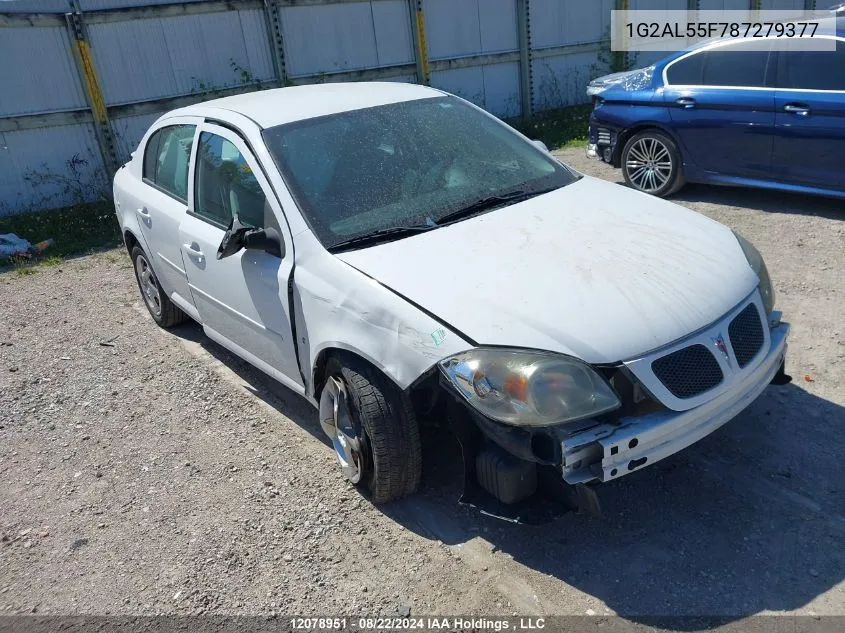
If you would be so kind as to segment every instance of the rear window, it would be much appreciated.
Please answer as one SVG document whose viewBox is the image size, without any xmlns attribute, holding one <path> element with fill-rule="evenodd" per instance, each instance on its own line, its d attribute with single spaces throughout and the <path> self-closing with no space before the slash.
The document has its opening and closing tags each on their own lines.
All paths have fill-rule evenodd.
<svg viewBox="0 0 845 633">
<path fill-rule="evenodd" d="M 153 134 L 147 144 L 143 164 L 143 179 L 182 201 L 186 201 L 190 155 L 195 128 L 193 125 L 177 125 L 162 128 Z"/>
<path fill-rule="evenodd" d="M 845 91 L 845 42 L 837 41 L 835 52 L 829 51 L 822 51 L 800 50 L 802 43 L 798 41 L 794 43 L 798 50 L 783 51 L 779 53 L 777 86 L 780 88 L 831 91 Z"/>
</svg>

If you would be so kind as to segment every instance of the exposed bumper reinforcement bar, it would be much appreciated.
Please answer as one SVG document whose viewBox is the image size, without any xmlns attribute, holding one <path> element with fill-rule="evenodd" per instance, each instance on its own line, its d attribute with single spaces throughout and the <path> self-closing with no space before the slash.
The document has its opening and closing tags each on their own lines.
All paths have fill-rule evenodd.
<svg viewBox="0 0 845 633">
<path fill-rule="evenodd" d="M 562 441 L 563 477 L 567 483 L 574 484 L 597 480 L 603 482 L 618 478 L 674 454 L 713 432 L 736 416 L 756 399 L 775 377 L 781 373 L 786 351 L 789 325 L 783 322 L 771 330 L 771 344 L 767 356 L 754 372 L 737 382 L 735 386 L 718 397 L 695 408 L 683 412 L 667 411 L 636 418 L 623 419 L 621 425 L 601 425 L 576 434 Z"/>
</svg>

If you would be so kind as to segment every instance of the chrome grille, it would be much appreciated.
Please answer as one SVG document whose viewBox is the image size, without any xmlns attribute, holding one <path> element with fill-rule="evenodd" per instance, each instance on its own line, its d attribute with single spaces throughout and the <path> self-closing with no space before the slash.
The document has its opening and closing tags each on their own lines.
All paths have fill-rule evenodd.
<svg viewBox="0 0 845 633">
<path fill-rule="evenodd" d="M 713 388 L 722 382 L 724 376 L 720 367 L 714 356 L 704 345 L 696 344 L 679 350 L 657 359 L 652 362 L 652 370 L 655 375 L 676 398 L 690 398 L 701 394 Z"/>
<path fill-rule="evenodd" d="M 611 135 L 610 130 L 603 128 L 599 128 L 597 132 L 597 144 L 602 145 L 609 145 L 611 142 Z"/>
<path fill-rule="evenodd" d="M 751 303 L 736 316 L 731 322 L 728 329 L 731 344 L 739 367 L 743 368 L 749 364 L 761 349 L 765 340 L 763 326 L 759 312 L 755 304 Z"/>
</svg>

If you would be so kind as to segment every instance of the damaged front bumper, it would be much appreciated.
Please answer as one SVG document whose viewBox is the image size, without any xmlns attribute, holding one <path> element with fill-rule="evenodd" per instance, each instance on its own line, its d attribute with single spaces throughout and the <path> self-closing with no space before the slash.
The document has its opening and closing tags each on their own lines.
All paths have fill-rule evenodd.
<svg viewBox="0 0 845 633">
<path fill-rule="evenodd" d="M 601 125 L 593 121 L 590 125 L 588 132 L 588 143 L 586 151 L 587 158 L 597 159 L 611 165 L 615 165 L 616 149 L 619 134 L 619 130 L 605 125 Z"/>
<path fill-rule="evenodd" d="M 606 482 L 623 476 L 678 452 L 713 432 L 736 416 L 756 399 L 762 392 L 782 371 L 787 345 L 789 324 L 781 323 L 770 330 L 770 346 L 767 355 L 755 369 L 717 397 L 692 409 L 684 411 L 664 411 L 636 418 L 623 418 L 618 424 L 603 424 L 571 435 L 561 442 L 563 479 L 572 485 L 594 481 Z"/>
</svg>

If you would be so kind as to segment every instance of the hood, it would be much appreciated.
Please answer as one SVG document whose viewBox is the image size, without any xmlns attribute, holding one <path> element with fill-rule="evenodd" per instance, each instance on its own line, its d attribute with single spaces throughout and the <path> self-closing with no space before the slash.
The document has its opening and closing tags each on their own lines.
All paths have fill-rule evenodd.
<svg viewBox="0 0 845 633">
<path fill-rule="evenodd" d="M 634 358 L 686 336 L 716 321 L 750 294 L 759 283 L 732 232 L 723 225 L 677 205 L 613 184 L 587 177 L 545 195 L 419 235 L 336 256 L 430 312 L 482 345 L 497 345 L 548 350 L 573 355 L 592 363 L 611 363 Z"/>
</svg>

